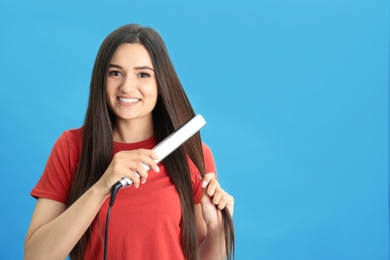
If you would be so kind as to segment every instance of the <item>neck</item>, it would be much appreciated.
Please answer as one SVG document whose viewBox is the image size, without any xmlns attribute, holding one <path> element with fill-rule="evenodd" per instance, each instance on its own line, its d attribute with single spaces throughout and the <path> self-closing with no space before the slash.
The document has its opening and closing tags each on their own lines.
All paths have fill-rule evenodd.
<svg viewBox="0 0 390 260">
<path fill-rule="evenodd" d="M 113 131 L 113 138 L 114 142 L 126 143 L 130 143 L 139 142 L 147 139 L 153 136 L 154 132 L 152 116 L 146 120 L 145 119 L 141 120 L 118 120 Z"/>
</svg>

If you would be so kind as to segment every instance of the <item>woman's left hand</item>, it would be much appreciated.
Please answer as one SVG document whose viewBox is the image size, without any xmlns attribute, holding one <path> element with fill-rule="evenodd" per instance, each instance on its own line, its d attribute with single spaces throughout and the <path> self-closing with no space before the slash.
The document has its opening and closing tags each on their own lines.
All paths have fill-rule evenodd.
<svg viewBox="0 0 390 260">
<path fill-rule="evenodd" d="M 206 174 L 203 178 L 202 182 L 203 192 L 201 199 L 202 212 L 203 218 L 207 225 L 218 226 L 222 225 L 222 216 L 220 211 L 225 208 L 227 209 L 231 216 L 233 216 L 234 206 L 234 198 L 222 189 L 219 184 L 214 173 L 211 172 Z"/>
</svg>

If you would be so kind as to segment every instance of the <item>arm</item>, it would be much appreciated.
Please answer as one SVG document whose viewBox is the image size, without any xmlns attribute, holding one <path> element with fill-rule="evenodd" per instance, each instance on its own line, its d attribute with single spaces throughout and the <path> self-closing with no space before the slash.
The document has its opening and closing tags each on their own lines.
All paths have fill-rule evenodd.
<svg viewBox="0 0 390 260">
<path fill-rule="evenodd" d="M 101 178 L 74 203 L 67 210 L 65 204 L 51 200 L 39 198 L 35 208 L 30 226 L 28 230 L 25 242 L 25 259 L 65 259 L 87 229 L 93 221 L 101 206 L 109 195 L 112 185 L 124 176 L 132 180 L 136 188 L 147 179 L 147 173 L 140 162 L 147 164 L 155 171 L 159 170 L 154 160 L 156 156 L 152 150 L 139 149 L 137 150 L 117 153 L 114 157 L 111 163 Z M 141 178 L 136 175 L 137 171 L 140 174 Z"/>
<path fill-rule="evenodd" d="M 195 216 L 197 224 L 200 258 L 203 260 L 211 259 L 213 260 L 226 258 L 225 239 L 221 210 L 226 207 L 232 217 L 233 216 L 234 198 L 224 191 L 220 186 L 213 173 L 207 173 L 203 179 L 203 192 L 200 204 L 195 205 Z"/>
<path fill-rule="evenodd" d="M 70 207 L 66 210 L 66 206 L 59 202 L 42 198 L 38 199 L 33 215 L 30 226 L 27 233 L 25 244 L 25 259 L 65 259 L 83 234 L 92 222 L 105 199 L 107 198 L 107 191 L 102 189 L 97 185 L 95 185 L 86 192 Z"/>
</svg>

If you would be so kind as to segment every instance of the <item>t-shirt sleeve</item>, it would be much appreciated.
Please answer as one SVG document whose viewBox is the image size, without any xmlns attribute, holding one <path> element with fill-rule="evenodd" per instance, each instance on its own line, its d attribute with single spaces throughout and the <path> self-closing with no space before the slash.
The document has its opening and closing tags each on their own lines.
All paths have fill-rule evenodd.
<svg viewBox="0 0 390 260">
<path fill-rule="evenodd" d="M 68 199 L 73 173 L 76 168 L 72 166 L 71 153 L 72 148 L 70 146 L 69 142 L 69 138 L 66 131 L 57 140 L 53 147 L 42 175 L 36 186 L 32 189 L 31 195 L 36 198 L 45 198 L 50 199 L 66 204 Z"/>
<path fill-rule="evenodd" d="M 201 199 L 202 193 L 202 178 L 197 168 L 192 164 L 190 167 L 191 171 L 191 175 L 193 187 L 194 200 L 194 204 L 199 204 Z M 217 175 L 216 168 L 216 167 L 212 153 L 210 149 L 207 145 L 203 143 L 202 147 L 203 149 L 204 159 L 205 163 L 206 173 L 213 172 Z"/>
</svg>

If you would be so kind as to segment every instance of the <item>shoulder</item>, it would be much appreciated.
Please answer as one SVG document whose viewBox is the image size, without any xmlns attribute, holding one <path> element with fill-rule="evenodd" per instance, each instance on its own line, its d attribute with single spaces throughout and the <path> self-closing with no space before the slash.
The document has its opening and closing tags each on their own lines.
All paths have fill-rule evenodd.
<svg viewBox="0 0 390 260">
<path fill-rule="evenodd" d="M 216 172 L 216 167 L 213 155 L 211 150 L 209 146 L 206 144 L 202 142 L 203 157 L 205 164 L 206 172 Z M 196 167 L 195 165 L 189 157 L 187 156 L 191 173 L 194 175 L 198 176 L 199 175 L 199 171 Z"/>
<path fill-rule="evenodd" d="M 63 132 L 59 137 L 56 142 L 56 145 L 63 146 L 61 147 L 66 146 L 70 148 L 77 148 L 81 147 L 82 141 L 83 132 L 83 128 L 79 128 L 75 129 L 70 129 Z"/>
<path fill-rule="evenodd" d="M 70 161 L 71 164 L 77 164 L 79 157 L 81 153 L 82 141 L 83 131 L 82 127 L 77 129 L 72 129 L 64 131 L 59 137 L 55 143 L 52 152 L 52 156 L 56 157 L 60 160 Z"/>
<path fill-rule="evenodd" d="M 71 129 L 64 131 L 60 137 L 61 138 L 68 140 L 66 141 L 75 142 L 82 142 L 83 130 L 83 128 L 74 128 L 76 129 Z"/>
<path fill-rule="evenodd" d="M 203 153 L 205 165 L 206 170 L 206 174 L 208 172 L 212 172 L 216 173 L 216 167 L 213 154 L 210 148 L 207 144 L 203 143 L 202 142 Z"/>
<path fill-rule="evenodd" d="M 209 160 L 213 160 L 213 156 L 212 152 L 210 148 L 207 144 L 203 143 L 202 142 L 202 147 L 205 161 Z"/>
<path fill-rule="evenodd" d="M 56 141 L 53 147 L 47 162 L 43 173 L 38 183 L 31 193 L 32 196 L 46 198 L 58 201 L 65 204 L 67 203 L 69 193 L 72 180 L 77 168 L 81 152 L 82 136 L 82 129 L 72 129 L 63 132 Z"/>
</svg>

